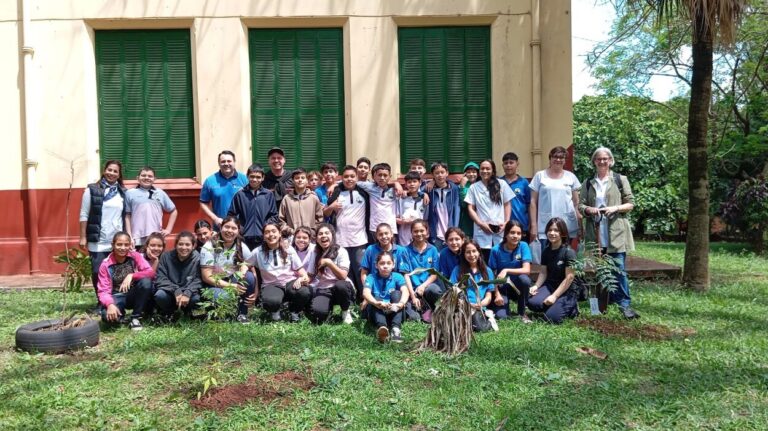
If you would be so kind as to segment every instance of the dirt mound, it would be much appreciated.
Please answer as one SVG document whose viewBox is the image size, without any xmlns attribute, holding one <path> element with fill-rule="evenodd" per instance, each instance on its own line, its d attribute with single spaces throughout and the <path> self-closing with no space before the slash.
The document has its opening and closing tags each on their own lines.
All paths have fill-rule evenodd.
<svg viewBox="0 0 768 431">
<path fill-rule="evenodd" d="M 316 385 L 311 376 L 311 370 L 306 374 L 300 374 L 293 371 L 288 371 L 268 376 L 251 375 L 246 383 L 224 386 L 212 389 L 200 399 L 194 399 L 189 402 L 194 408 L 222 412 L 233 406 L 241 405 L 256 401 L 263 403 L 269 403 L 277 399 L 284 403 L 288 403 L 296 390 L 308 391 Z"/>
<path fill-rule="evenodd" d="M 691 336 L 695 334 L 695 330 L 688 328 L 680 330 L 674 330 L 664 326 L 659 325 L 628 323 L 630 322 L 606 319 L 580 319 L 575 322 L 578 326 L 590 329 L 600 333 L 604 335 L 628 339 L 649 340 L 667 340 L 675 338 Z"/>
</svg>

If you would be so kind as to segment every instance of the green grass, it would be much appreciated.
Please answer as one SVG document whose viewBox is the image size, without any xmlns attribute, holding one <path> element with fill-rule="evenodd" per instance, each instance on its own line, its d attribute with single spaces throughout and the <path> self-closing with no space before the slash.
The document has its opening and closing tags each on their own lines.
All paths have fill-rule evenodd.
<svg viewBox="0 0 768 431">
<path fill-rule="evenodd" d="M 501 322 L 501 332 L 481 334 L 469 352 L 454 359 L 411 349 L 426 333 L 425 325 L 406 323 L 404 345 L 379 345 L 362 324 L 313 326 L 308 323 L 242 326 L 231 323 L 183 323 L 172 326 L 148 326 L 142 333 L 132 333 L 126 328 L 103 332 L 99 347 L 71 355 L 31 355 L 13 350 L 13 332 L 18 325 L 56 315 L 60 292 L 0 292 L 0 429 L 331 429 L 494 430 L 506 419 L 503 429 L 713 429 L 768 430 L 768 261 L 740 250 L 742 246 L 714 244 L 711 255 L 713 288 L 705 294 L 691 293 L 671 283 L 634 283 L 634 305 L 642 315 L 641 324 L 663 325 L 676 330 L 694 329 L 695 334 L 678 336 L 666 341 L 646 341 L 607 337 L 569 322 L 559 327 L 538 323 L 527 327 L 516 321 Z M 219 414 L 195 410 L 187 403 L 201 387 L 201 377 L 212 372 L 221 384 L 243 383 L 250 374 L 266 375 L 287 370 L 305 371 L 310 368 L 317 386 L 309 392 L 297 392 L 289 403 L 253 403 Z M 681 265 L 684 248 L 679 244 L 641 243 L 637 254 Z M 609 356 L 603 361 L 576 352 L 581 345 L 605 351 Z M 92 305 L 92 293 L 73 295 L 75 306 L 83 311 Z M 615 308 L 604 318 L 620 320 Z"/>
</svg>

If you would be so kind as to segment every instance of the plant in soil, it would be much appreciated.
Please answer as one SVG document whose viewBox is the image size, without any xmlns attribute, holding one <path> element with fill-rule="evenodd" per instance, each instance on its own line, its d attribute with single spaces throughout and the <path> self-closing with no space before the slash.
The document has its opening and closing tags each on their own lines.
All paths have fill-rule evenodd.
<svg viewBox="0 0 768 431">
<path fill-rule="evenodd" d="M 579 254 L 573 263 L 573 267 L 576 277 L 574 281 L 577 285 L 577 289 L 582 289 L 584 296 L 580 291 L 580 299 L 593 298 L 598 298 L 600 313 L 605 312 L 609 294 L 617 289 L 619 281 L 616 275 L 622 272 L 615 258 L 606 253 L 602 253 L 598 244 L 594 242 L 585 242 L 583 250 Z"/>
</svg>

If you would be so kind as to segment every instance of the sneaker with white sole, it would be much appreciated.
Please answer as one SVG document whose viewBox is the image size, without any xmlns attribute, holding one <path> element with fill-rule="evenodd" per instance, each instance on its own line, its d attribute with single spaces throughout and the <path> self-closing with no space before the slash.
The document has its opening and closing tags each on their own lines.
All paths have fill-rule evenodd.
<svg viewBox="0 0 768 431">
<path fill-rule="evenodd" d="M 377 340 L 381 343 L 384 343 L 388 341 L 389 337 L 389 331 L 387 327 L 386 326 L 382 326 L 380 327 L 379 327 L 376 333 Z"/>
<path fill-rule="evenodd" d="M 354 321 L 353 317 L 350 310 L 343 310 L 341 314 L 343 323 L 348 324 L 352 324 Z"/>
<path fill-rule="evenodd" d="M 391 341 L 395 343 L 401 343 L 402 341 L 401 332 L 400 328 L 394 327 L 392 330 Z"/>
<path fill-rule="evenodd" d="M 487 310 L 486 309 L 485 314 L 493 331 L 498 332 L 499 328 L 493 312 L 492 310 Z"/>
<path fill-rule="evenodd" d="M 138 318 L 132 318 L 129 324 L 129 328 L 133 331 L 141 331 L 143 328 L 143 326 Z"/>
<path fill-rule="evenodd" d="M 250 321 L 246 314 L 239 314 L 236 319 L 237 321 L 238 322 L 245 325 L 250 323 Z"/>
</svg>

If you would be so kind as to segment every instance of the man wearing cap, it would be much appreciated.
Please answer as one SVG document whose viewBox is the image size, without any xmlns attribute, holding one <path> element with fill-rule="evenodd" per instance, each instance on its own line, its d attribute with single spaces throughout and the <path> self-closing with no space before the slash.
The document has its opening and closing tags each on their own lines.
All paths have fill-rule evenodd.
<svg viewBox="0 0 768 431">
<path fill-rule="evenodd" d="M 224 150 L 218 156 L 219 170 L 207 178 L 204 182 L 201 189 L 199 201 L 201 210 L 213 221 L 215 226 L 219 226 L 222 220 L 226 215 L 233 198 L 236 192 L 248 184 L 247 177 L 242 173 L 236 171 L 235 164 L 235 155 L 232 151 Z"/>
<path fill-rule="evenodd" d="M 285 161 L 285 155 L 283 150 L 278 147 L 273 147 L 268 152 L 268 162 L 270 169 L 266 174 L 264 179 L 263 186 L 274 193 L 277 208 L 279 208 L 283 197 L 292 191 L 293 187 L 292 172 L 284 169 Z"/>
</svg>

